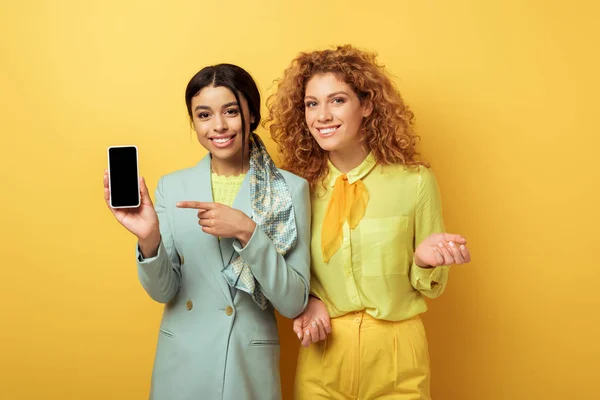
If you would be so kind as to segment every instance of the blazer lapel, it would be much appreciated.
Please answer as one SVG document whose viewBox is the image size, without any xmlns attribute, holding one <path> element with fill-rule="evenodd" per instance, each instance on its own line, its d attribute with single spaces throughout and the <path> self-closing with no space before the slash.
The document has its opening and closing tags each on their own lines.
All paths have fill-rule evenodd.
<svg viewBox="0 0 600 400">
<path fill-rule="evenodd" d="M 250 172 L 249 170 L 240 187 L 239 191 L 232 205 L 232 208 L 240 210 L 252 219 L 253 216 L 250 195 Z M 221 238 L 219 245 L 220 245 L 223 267 L 227 266 L 233 259 L 235 250 L 233 249 L 234 238 Z"/>
<path fill-rule="evenodd" d="M 212 270 L 216 280 L 225 297 L 232 302 L 230 287 L 221 272 L 223 268 L 223 264 L 219 242 L 218 238 L 212 235 L 201 232 L 203 254 L 207 261 L 211 270 Z M 209 153 L 199 162 L 195 168 L 195 174 L 197 181 L 191 185 L 196 189 L 191 190 L 194 198 L 188 199 L 203 202 L 213 202 L 211 174 L 211 157 Z"/>
</svg>

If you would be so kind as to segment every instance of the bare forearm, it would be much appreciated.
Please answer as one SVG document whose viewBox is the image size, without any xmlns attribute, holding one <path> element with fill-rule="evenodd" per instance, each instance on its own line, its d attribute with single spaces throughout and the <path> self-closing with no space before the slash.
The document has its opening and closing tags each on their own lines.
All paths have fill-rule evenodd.
<svg viewBox="0 0 600 400">
<path fill-rule="evenodd" d="M 244 248 L 248 242 L 254 233 L 254 232 L 256 228 L 256 224 L 252 219 L 248 218 L 247 219 L 241 228 L 239 233 L 236 236 L 237 239 Z"/>
<path fill-rule="evenodd" d="M 143 258 L 151 258 L 156 256 L 158 252 L 158 248 L 160 244 L 160 240 L 161 238 L 159 229 L 158 228 L 152 232 L 148 237 L 144 238 L 138 238 L 138 242 L 140 250 Z"/>
</svg>

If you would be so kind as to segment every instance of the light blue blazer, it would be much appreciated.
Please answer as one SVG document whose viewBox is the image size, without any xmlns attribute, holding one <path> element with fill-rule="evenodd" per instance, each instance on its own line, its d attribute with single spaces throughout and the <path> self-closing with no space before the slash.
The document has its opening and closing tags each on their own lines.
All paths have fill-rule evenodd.
<svg viewBox="0 0 600 400">
<path fill-rule="evenodd" d="M 157 256 L 144 260 L 138 250 L 138 270 L 140 282 L 150 297 L 159 302 L 166 303 L 160 327 L 152 377 L 150 399 L 157 400 L 270 400 L 281 399 L 279 368 L 280 347 L 274 308 L 287 318 L 294 318 L 304 310 L 308 300 L 310 276 L 310 199 L 308 182 L 286 171 L 280 170 L 290 188 L 296 219 L 298 238 L 296 246 L 284 256 L 278 254 L 274 245 L 267 235 L 258 227 L 244 249 L 237 240 L 217 238 L 203 232 L 198 224 L 197 210 L 175 208 L 175 202 L 186 200 L 212 202 L 210 154 L 193 167 L 169 174 L 161 178 L 155 193 L 155 206 L 160 222 L 161 242 Z M 246 292 L 231 289 L 220 272 L 232 259 L 236 251 L 248 262 L 264 293 L 272 305 L 266 310 L 261 310 Z M 242 184 L 233 206 L 251 216 L 249 173 Z"/>
</svg>

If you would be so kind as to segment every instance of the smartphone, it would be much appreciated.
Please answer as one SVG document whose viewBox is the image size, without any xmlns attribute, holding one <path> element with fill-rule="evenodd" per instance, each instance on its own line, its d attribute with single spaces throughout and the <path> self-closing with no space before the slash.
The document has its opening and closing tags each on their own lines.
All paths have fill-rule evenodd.
<svg viewBox="0 0 600 400">
<path fill-rule="evenodd" d="M 110 195 L 110 206 L 113 208 L 135 208 L 140 206 L 141 202 L 139 183 L 138 160 L 138 150 L 136 146 L 129 145 L 127 146 L 110 146 L 107 151 L 108 153 L 108 172 Z"/>
</svg>

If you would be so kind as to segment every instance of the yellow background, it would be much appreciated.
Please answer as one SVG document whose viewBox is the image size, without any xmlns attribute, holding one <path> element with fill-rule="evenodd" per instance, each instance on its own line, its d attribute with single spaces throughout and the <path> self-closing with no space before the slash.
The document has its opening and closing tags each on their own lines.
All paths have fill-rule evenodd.
<svg viewBox="0 0 600 400">
<path fill-rule="evenodd" d="M 183 95 L 188 79 L 204 65 L 220 62 L 238 63 L 255 75 L 264 96 L 296 52 L 346 43 L 377 51 L 416 114 L 423 155 L 433 163 L 443 194 L 447 227 L 468 237 L 475 262 L 453 269 L 447 293 L 433 303 L 425 318 L 430 340 L 434 398 L 458 400 L 535 399 L 592 399 L 598 392 L 600 348 L 598 240 L 599 133 L 595 119 L 599 109 L 598 8 L 593 1 L 363 1 L 162 1 L 116 0 L 3 2 L 0 7 L 0 111 L 1 151 L 0 399 L 145 399 L 147 395 L 161 306 L 152 302 L 138 284 L 134 259 L 134 238 L 114 221 L 103 202 L 101 181 L 108 145 L 138 144 L 141 169 L 153 191 L 160 175 L 195 164 L 204 153 L 189 129 Z M 289 395 L 297 348 L 288 321 L 281 321 L 283 344 L 282 363 L 284 391 Z"/>
</svg>

